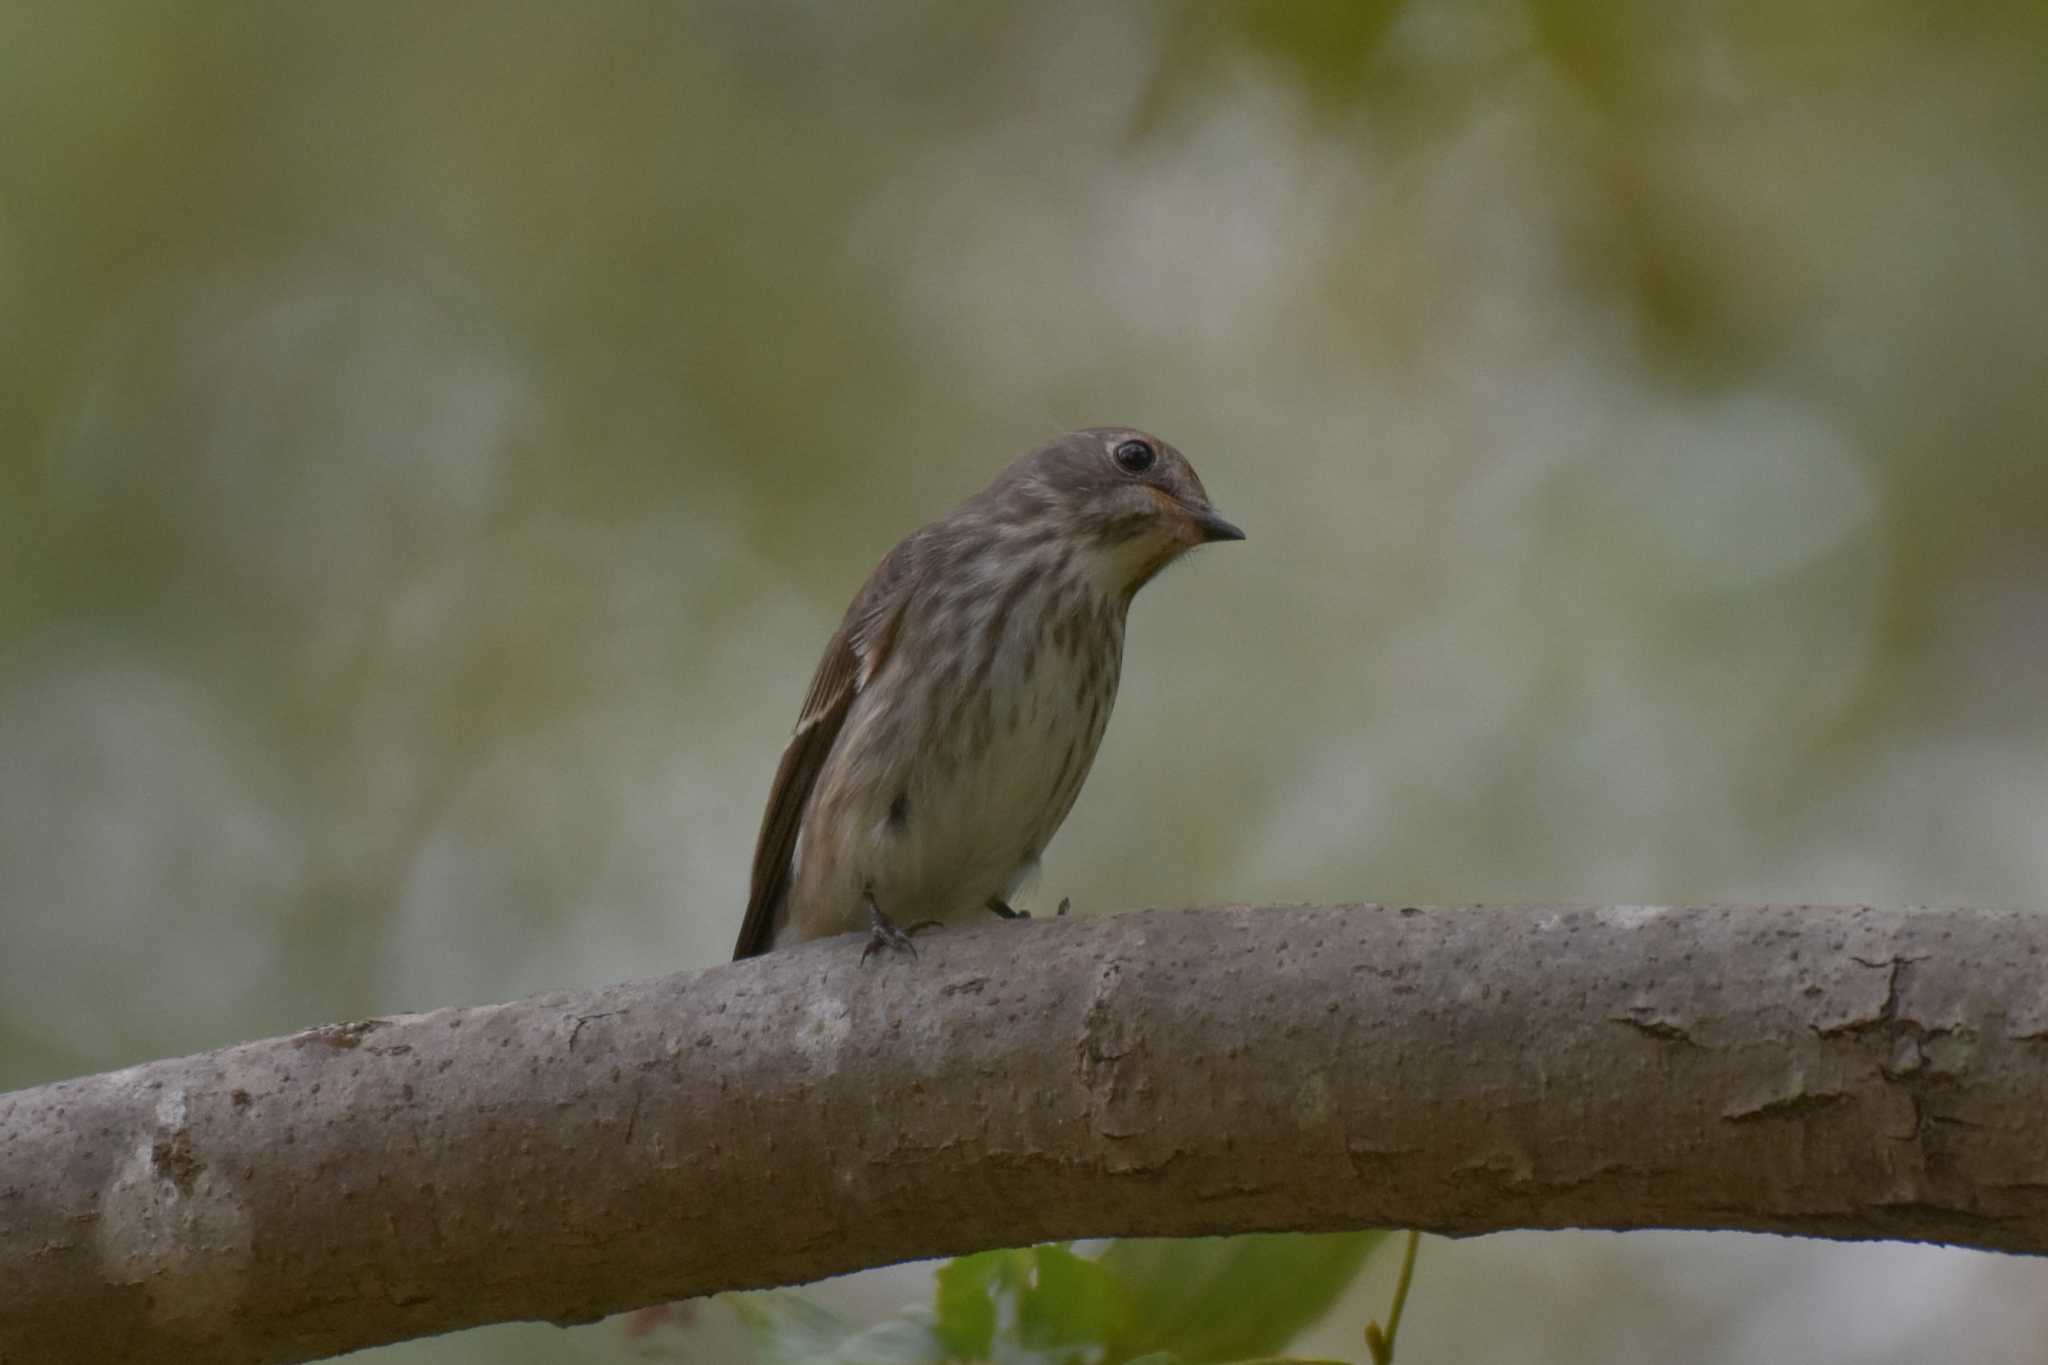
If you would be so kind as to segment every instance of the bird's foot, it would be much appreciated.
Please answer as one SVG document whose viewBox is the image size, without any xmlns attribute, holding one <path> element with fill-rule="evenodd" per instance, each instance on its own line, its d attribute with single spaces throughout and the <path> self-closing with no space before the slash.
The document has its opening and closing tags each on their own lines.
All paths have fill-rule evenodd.
<svg viewBox="0 0 2048 1365">
<path fill-rule="evenodd" d="M 911 925 L 906 929 L 898 927 L 881 909 L 871 890 L 863 893 L 868 910 L 870 937 L 862 952 L 861 960 L 864 964 L 871 955 L 886 948 L 918 956 L 911 937 L 926 929 L 938 927 L 940 920 L 927 920 Z"/>
<path fill-rule="evenodd" d="M 1000 897 L 991 896 L 986 903 L 986 908 L 1005 920 L 1032 918 L 1030 912 L 1012 907 Z M 1071 897 L 1062 897 L 1055 916 L 1066 916 L 1071 908 Z"/>
</svg>

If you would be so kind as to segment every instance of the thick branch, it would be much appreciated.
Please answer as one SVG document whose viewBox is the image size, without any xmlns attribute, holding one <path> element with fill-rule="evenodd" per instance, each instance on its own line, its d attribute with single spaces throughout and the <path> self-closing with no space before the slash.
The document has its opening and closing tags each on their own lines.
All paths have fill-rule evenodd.
<svg viewBox="0 0 2048 1365">
<path fill-rule="evenodd" d="M 721 1289 L 793 1282 L 909 1258 L 1068 1237 L 1408 1225 L 1455 1233 L 1553 1226 L 1734 1228 L 1834 1237 L 1900 1237 L 2040 1253 L 2048 1234 L 2048 916 L 1786 908 L 1401 910 L 1355 907 L 1160 912 L 955 929 L 921 939 L 922 958 L 861 961 L 853 939 L 596 992 L 338 1026 L 0 1096 L 0 1360 L 281 1362 L 508 1318 L 572 1320 Z"/>
</svg>

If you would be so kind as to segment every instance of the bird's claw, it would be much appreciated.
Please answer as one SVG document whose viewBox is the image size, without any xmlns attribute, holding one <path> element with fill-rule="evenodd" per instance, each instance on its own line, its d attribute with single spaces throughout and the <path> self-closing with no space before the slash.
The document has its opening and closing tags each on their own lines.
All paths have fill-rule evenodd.
<svg viewBox="0 0 2048 1365">
<path fill-rule="evenodd" d="M 1028 911 L 1012 907 L 999 897 L 991 897 L 986 903 L 987 908 L 1003 919 L 1031 919 L 1033 915 Z M 1071 897 L 1062 897 L 1056 912 L 1056 917 L 1068 915 L 1071 905 Z"/>
<path fill-rule="evenodd" d="M 863 894 L 869 913 L 870 936 L 862 951 L 861 961 L 864 965 L 869 957 L 885 948 L 906 953 L 915 959 L 918 955 L 911 936 L 928 929 L 939 927 L 941 922 L 937 920 L 921 921 L 906 928 L 899 928 L 881 909 L 871 891 Z"/>
</svg>

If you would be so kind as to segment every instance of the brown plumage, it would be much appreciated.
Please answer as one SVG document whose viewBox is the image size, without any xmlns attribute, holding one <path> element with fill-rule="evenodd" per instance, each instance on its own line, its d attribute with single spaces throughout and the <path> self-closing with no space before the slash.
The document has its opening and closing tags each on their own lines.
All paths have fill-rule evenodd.
<svg viewBox="0 0 2048 1365">
<path fill-rule="evenodd" d="M 1008 915 L 1007 898 L 1032 868 L 1077 797 L 1106 725 L 1120 670 L 1125 613 L 1134 594 L 1162 568 L 1194 545 L 1243 536 L 1216 513 L 1192 468 L 1173 447 L 1129 428 L 1090 428 L 1060 437 L 1011 462 L 987 488 L 894 547 L 859 591 L 824 652 L 771 788 L 753 865 L 751 894 L 734 957 L 870 925 L 877 943 L 908 944 L 893 923 L 958 918 L 986 907 Z"/>
</svg>

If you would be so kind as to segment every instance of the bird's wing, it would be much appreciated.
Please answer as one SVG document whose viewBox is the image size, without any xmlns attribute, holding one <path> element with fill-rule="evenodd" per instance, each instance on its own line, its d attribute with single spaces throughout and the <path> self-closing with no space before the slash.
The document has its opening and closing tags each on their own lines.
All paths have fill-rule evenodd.
<svg viewBox="0 0 2048 1365">
<path fill-rule="evenodd" d="M 906 596 L 902 588 L 906 543 L 883 560 L 855 599 L 840 626 L 825 648 L 793 733 L 783 753 L 771 789 L 756 847 L 748 906 L 735 947 L 734 961 L 760 954 L 772 947 L 777 910 L 786 894 L 802 818 L 821 771 L 838 738 L 856 697 L 866 688 L 890 655 Z"/>
</svg>

